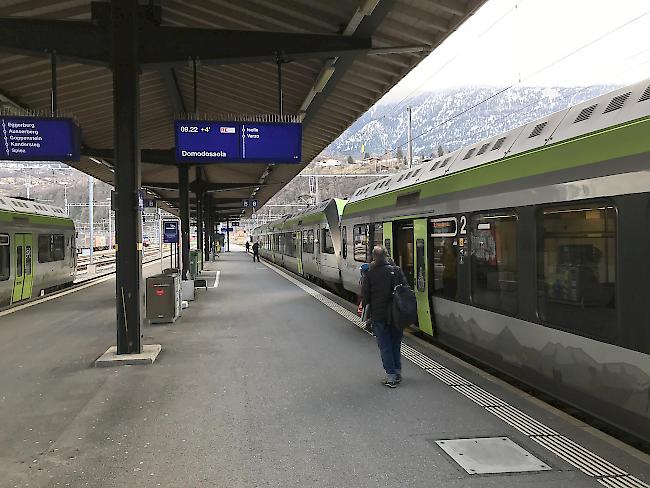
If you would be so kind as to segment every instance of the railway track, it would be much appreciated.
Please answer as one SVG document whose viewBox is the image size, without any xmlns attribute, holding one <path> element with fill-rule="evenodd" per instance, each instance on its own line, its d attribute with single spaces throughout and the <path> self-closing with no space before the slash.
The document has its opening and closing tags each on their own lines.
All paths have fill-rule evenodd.
<svg viewBox="0 0 650 488">
<path fill-rule="evenodd" d="M 93 264 L 98 269 L 104 269 L 115 264 L 116 260 L 115 251 L 110 250 L 108 251 L 99 251 L 94 253 Z M 88 267 L 90 264 L 90 258 L 87 256 L 79 256 L 77 262 L 77 274 L 80 275 L 88 272 Z M 148 262 L 150 258 L 159 256 L 159 249 L 155 246 L 144 251 L 143 258 L 143 262 Z"/>
</svg>

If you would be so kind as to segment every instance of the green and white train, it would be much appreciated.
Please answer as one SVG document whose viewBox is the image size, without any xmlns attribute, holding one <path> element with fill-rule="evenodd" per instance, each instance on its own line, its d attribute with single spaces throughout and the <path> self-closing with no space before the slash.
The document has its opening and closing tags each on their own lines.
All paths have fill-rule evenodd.
<svg viewBox="0 0 650 488">
<path fill-rule="evenodd" d="M 347 202 L 331 201 L 308 211 L 256 229 L 253 236 L 261 242 L 261 256 L 294 271 L 356 294 L 359 288 L 359 265 L 368 261 L 373 244 L 382 243 L 406 273 L 419 300 L 419 330 L 458 350 L 553 395 L 640 438 L 650 441 L 650 184 L 650 81 L 645 81 L 567 109 L 474 144 L 358 189 Z M 338 263 L 338 277 L 332 270 L 329 246 L 331 240 Z M 306 261 L 318 264 L 307 270 Z"/>
<path fill-rule="evenodd" d="M 75 228 L 72 220 L 67 217 L 64 211 L 60 208 L 31 201 L 5 197 L 0 197 L 0 309 L 18 304 L 73 284 L 76 270 Z"/>
</svg>

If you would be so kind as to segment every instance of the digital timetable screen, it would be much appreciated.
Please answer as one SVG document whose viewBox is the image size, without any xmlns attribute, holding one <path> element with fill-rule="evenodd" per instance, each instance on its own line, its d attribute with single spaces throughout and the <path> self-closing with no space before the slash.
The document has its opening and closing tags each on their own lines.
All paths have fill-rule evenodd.
<svg viewBox="0 0 650 488">
<path fill-rule="evenodd" d="M 245 162 L 258 163 L 297 163 L 301 162 L 302 125 L 298 123 L 248 122 L 233 122 L 184 120 L 175 122 L 176 161 L 191 163 Z"/>
<path fill-rule="evenodd" d="M 72 119 L 62 118 L 48 118 L 13 116 L 0 116 L 0 159 L 24 161 L 22 160 L 61 161 L 80 161 L 80 131 Z"/>
</svg>

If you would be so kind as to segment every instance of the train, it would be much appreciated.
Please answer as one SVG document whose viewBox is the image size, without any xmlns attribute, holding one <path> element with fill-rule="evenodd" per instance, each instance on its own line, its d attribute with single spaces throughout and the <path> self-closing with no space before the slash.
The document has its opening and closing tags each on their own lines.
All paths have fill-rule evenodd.
<svg viewBox="0 0 650 488">
<path fill-rule="evenodd" d="M 359 293 L 360 265 L 369 261 L 373 245 L 383 244 L 394 261 L 404 270 L 418 299 L 417 330 L 442 344 L 559 399 L 643 441 L 650 441 L 650 166 L 650 80 L 645 80 L 448 153 L 357 189 L 347 200 L 330 200 L 308 210 L 256 228 L 252 233 L 263 258 L 347 295 Z"/>
<path fill-rule="evenodd" d="M 75 228 L 74 223 L 61 208 L 32 201 L 0 196 L 0 309 L 16 305 L 72 285 L 75 278 L 77 254 L 75 244 Z"/>
</svg>

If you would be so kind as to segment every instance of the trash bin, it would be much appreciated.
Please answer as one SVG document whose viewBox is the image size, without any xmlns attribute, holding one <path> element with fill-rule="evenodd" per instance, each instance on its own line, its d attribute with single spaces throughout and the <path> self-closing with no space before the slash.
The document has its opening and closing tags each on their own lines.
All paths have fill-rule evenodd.
<svg viewBox="0 0 650 488">
<path fill-rule="evenodd" d="M 180 298 L 180 276 L 176 273 L 160 274 L 146 278 L 146 318 L 152 323 L 172 323 L 176 321 L 180 314 L 181 301 Z"/>
</svg>

